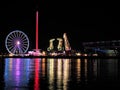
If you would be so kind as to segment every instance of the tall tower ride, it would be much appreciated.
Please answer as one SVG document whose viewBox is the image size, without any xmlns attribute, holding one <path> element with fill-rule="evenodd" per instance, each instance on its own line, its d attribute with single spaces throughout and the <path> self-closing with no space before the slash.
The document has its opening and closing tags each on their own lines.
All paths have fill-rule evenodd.
<svg viewBox="0 0 120 90">
<path fill-rule="evenodd" d="M 38 46 L 39 46 L 39 39 L 38 41 L 39 35 L 39 33 L 38 24 L 39 26 L 38 21 L 38 11 L 36 11 L 36 36 L 35 34 L 36 39 L 35 42 L 36 40 L 35 45 L 36 43 L 34 51 L 34 56 L 38 56 L 41 55 L 41 52 Z"/>
<path fill-rule="evenodd" d="M 38 32 L 39 34 L 38 29 L 38 11 L 36 11 L 36 50 L 38 50 Z"/>
</svg>

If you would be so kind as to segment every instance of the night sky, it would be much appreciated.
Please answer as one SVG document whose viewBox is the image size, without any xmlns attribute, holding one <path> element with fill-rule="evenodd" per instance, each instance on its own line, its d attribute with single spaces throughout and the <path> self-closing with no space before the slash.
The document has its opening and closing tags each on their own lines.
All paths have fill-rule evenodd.
<svg viewBox="0 0 120 90">
<path fill-rule="evenodd" d="M 120 28 L 120 19 L 119 8 L 113 8 L 108 6 L 110 6 L 109 4 L 106 8 L 104 7 L 98 8 L 94 8 L 94 4 L 87 2 L 80 2 L 79 0 L 75 2 L 62 1 L 44 0 L 37 1 L 33 0 L 28 1 L 30 2 L 25 2 L 25 0 L 18 0 L 14 2 L 14 3 L 10 1 L 6 3 L 7 2 L 2 3 L 1 2 L 2 6 L 0 6 L 0 42 L 0 51 L 5 50 L 5 39 L 6 37 L 11 31 L 16 30 L 20 30 L 27 34 L 30 40 L 30 49 L 36 48 L 35 47 L 35 13 L 37 9 L 39 12 L 39 48 L 43 49 L 45 50 L 49 45 L 49 39 L 54 38 L 60 37 L 62 38 L 64 32 L 66 32 L 68 36 L 69 41 L 73 49 L 79 49 L 81 45 L 82 42 L 91 41 L 111 40 L 119 40 L 120 38 L 119 32 L 118 32 Z"/>
</svg>

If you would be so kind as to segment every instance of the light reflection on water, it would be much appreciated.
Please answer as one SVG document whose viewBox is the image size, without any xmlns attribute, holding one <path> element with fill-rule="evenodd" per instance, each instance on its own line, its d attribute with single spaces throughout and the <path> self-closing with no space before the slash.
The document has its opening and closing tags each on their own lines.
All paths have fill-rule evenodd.
<svg viewBox="0 0 120 90">
<path fill-rule="evenodd" d="M 90 59 L 60 59 L 47 58 L 49 59 L 41 58 L 6 58 L 4 61 L 4 68 L 3 73 L 1 70 L 1 75 L 3 75 L 3 77 L 4 85 L 1 86 L 3 86 L 5 90 L 30 90 L 28 89 L 38 90 L 42 89 L 43 90 L 76 90 L 81 88 L 100 87 L 118 87 L 120 84 L 119 85 L 120 79 L 120 65 L 119 67 L 120 61 L 117 59 L 98 59 L 94 60 Z"/>
<path fill-rule="evenodd" d="M 10 89 L 11 87 L 11 89 L 20 87 L 23 88 L 27 87 L 28 86 L 29 78 L 29 74 L 30 76 L 29 71 L 29 66 L 30 60 L 28 59 L 24 60 L 24 61 L 19 58 L 16 59 L 8 58 L 6 59 L 5 60 L 5 70 L 4 75 L 5 89 Z"/>
</svg>

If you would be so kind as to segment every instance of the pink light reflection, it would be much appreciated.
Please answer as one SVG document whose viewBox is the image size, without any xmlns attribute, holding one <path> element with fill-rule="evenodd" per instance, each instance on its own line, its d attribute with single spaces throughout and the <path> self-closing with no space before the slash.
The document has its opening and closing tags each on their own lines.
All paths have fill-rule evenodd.
<svg viewBox="0 0 120 90">
<path fill-rule="evenodd" d="M 34 90 L 39 90 L 40 85 L 39 76 L 40 78 L 39 73 L 39 59 L 36 58 L 35 61 L 35 74 L 34 81 L 35 79 L 34 86 Z"/>
</svg>

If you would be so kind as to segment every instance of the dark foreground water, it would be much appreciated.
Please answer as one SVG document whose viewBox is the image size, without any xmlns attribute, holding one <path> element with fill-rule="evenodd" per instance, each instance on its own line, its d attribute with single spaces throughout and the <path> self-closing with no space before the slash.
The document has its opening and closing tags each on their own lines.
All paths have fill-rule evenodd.
<svg viewBox="0 0 120 90">
<path fill-rule="evenodd" d="M 93 89 L 102 89 L 107 88 L 111 89 L 111 88 L 115 89 L 116 88 L 120 88 L 120 59 L 58 59 L 32 58 L 1 58 L 0 61 L 0 90 L 74 90 Z"/>
</svg>

